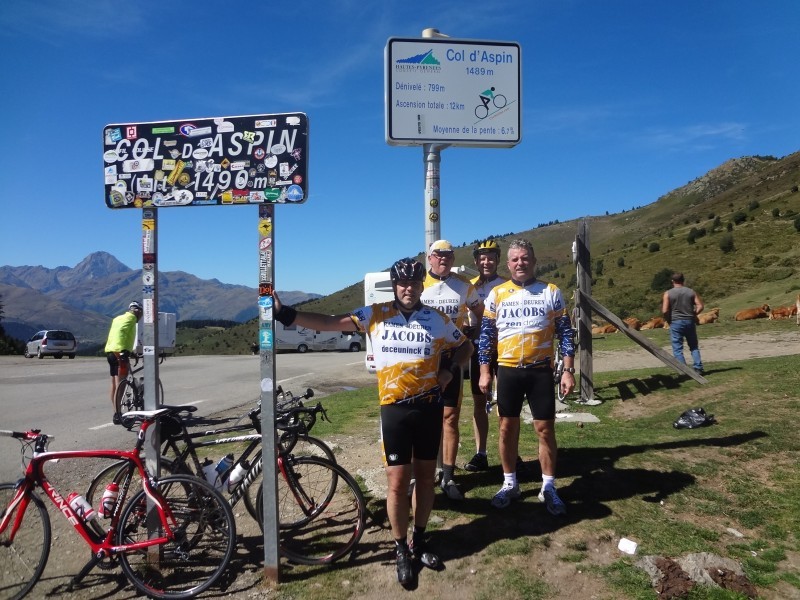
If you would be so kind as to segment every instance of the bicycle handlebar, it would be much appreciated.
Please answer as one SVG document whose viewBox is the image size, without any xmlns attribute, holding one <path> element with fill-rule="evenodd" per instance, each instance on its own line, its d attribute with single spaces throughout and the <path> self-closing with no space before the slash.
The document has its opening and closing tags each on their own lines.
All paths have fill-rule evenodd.
<svg viewBox="0 0 800 600">
<path fill-rule="evenodd" d="M 0 436 L 7 437 L 11 437 L 25 441 L 29 441 L 34 440 L 41 436 L 50 440 L 55 439 L 55 437 L 47 434 L 42 434 L 41 430 L 35 429 L 24 432 L 20 432 L 8 430 L 0 430 Z"/>
</svg>

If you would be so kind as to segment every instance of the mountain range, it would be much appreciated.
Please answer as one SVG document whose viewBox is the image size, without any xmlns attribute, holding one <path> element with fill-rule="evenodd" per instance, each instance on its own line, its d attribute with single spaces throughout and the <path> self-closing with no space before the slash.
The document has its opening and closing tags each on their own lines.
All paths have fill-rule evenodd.
<svg viewBox="0 0 800 600">
<path fill-rule="evenodd" d="M 40 266 L 0 266 L 0 299 L 3 309 L 3 326 L 7 334 L 17 339 L 26 340 L 36 331 L 47 328 L 66 329 L 74 333 L 83 347 L 104 343 L 111 318 L 125 311 L 131 299 L 141 297 L 142 271 L 129 268 L 107 252 L 99 251 L 89 255 L 74 267 L 60 266 L 53 269 Z M 183 271 L 159 272 L 159 311 L 175 313 L 177 321 L 210 319 L 243 322 L 257 317 L 257 289 L 240 285 L 224 284 L 215 279 L 204 280 Z M 289 305 L 322 297 L 318 295 L 297 291 L 280 291 L 281 297 Z"/>
</svg>

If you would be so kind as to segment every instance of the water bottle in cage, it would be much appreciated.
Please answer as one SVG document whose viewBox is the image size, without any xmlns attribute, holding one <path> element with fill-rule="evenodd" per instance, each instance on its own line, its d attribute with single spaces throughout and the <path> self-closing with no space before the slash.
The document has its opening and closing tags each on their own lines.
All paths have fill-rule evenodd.
<svg viewBox="0 0 800 600">
<path fill-rule="evenodd" d="M 67 501 L 74 512 L 78 517 L 85 521 L 91 521 L 97 517 L 97 513 L 84 497 L 76 492 L 71 492 L 67 498 Z"/>
<path fill-rule="evenodd" d="M 111 518 L 114 510 L 119 493 L 119 487 L 117 483 L 111 482 L 106 488 L 104 492 L 99 506 L 97 511 L 102 518 Z"/>
<path fill-rule="evenodd" d="M 229 491 L 237 485 L 244 477 L 247 472 L 250 468 L 250 465 L 247 460 L 243 460 L 233 469 L 228 480 L 228 487 Z"/>
</svg>

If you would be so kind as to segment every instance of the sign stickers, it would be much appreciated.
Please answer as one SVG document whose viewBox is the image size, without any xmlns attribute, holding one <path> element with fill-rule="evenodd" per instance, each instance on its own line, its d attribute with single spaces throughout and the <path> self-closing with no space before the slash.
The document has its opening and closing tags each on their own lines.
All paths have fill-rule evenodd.
<svg viewBox="0 0 800 600">
<path fill-rule="evenodd" d="M 140 123 L 106 125 L 103 132 L 105 201 L 109 208 L 127 208 L 282 203 L 302 203 L 308 198 L 308 119 L 304 113 L 289 113 Z"/>
<path fill-rule="evenodd" d="M 509 147 L 521 142 L 521 51 L 518 43 L 506 42 L 428 38 L 418 39 L 390 38 L 385 49 L 386 103 L 386 141 L 392 145 L 420 145 L 424 143 L 447 143 L 452 145 Z"/>
</svg>

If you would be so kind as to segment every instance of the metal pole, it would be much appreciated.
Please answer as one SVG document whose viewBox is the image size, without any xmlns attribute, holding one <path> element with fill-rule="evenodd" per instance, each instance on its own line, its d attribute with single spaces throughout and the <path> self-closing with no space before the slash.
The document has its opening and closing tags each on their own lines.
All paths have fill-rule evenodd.
<svg viewBox="0 0 800 600">
<path fill-rule="evenodd" d="M 158 254 L 157 233 L 157 208 L 143 208 L 142 216 L 142 294 L 143 314 L 141 320 L 144 386 L 144 410 L 155 410 L 160 404 L 157 382 L 159 374 L 158 353 L 158 304 L 157 285 L 158 275 L 157 258 Z M 147 468 L 150 473 L 159 475 L 160 461 L 160 439 L 158 427 L 150 427 L 147 432 L 144 448 Z M 160 517 L 153 502 L 148 498 L 147 522 L 149 535 L 153 537 L 160 534 Z M 148 560 L 156 565 L 160 557 L 159 547 L 152 547 L 148 552 Z"/>
<path fill-rule="evenodd" d="M 433 242 L 441 238 L 440 203 L 440 173 L 441 151 L 450 144 L 435 144 L 429 143 L 423 145 L 423 160 L 425 168 L 425 183 L 424 204 L 425 224 L 425 244 L 423 252 L 427 258 L 428 249 Z M 427 28 L 422 31 L 422 38 L 450 37 L 440 33 L 438 29 L 432 28 Z M 430 267 L 426 259 L 427 268 Z"/>
<path fill-rule="evenodd" d="M 263 507 L 264 577 L 278 583 L 280 579 L 279 532 L 279 519 L 277 493 L 277 469 L 275 421 L 275 390 L 276 372 L 275 367 L 273 299 L 274 287 L 274 205 L 262 203 L 259 207 L 259 296 L 258 300 L 259 312 L 260 384 L 263 481 Z"/>
<path fill-rule="evenodd" d="M 441 237 L 440 210 L 440 157 L 441 145 L 433 144 L 423 144 L 423 156 L 425 167 L 425 239 L 424 254 L 427 256 L 429 246 Z"/>
<path fill-rule="evenodd" d="M 591 320 L 592 310 L 589 304 L 582 301 L 582 294 L 591 295 L 591 270 L 589 244 L 589 224 L 584 220 L 580 225 L 576 241 L 577 286 L 576 301 L 580 317 L 578 324 L 579 353 L 580 357 L 580 401 L 587 402 L 594 400 Z"/>
</svg>

